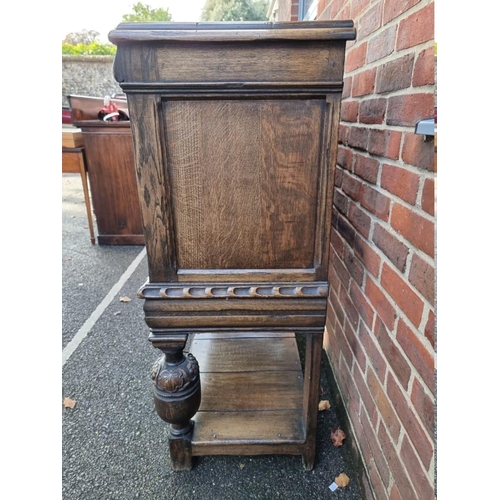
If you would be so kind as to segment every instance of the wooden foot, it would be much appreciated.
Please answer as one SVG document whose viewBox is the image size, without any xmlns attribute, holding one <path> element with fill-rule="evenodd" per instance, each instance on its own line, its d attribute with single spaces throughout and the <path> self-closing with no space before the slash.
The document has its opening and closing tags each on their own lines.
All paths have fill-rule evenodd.
<svg viewBox="0 0 500 500">
<path fill-rule="evenodd" d="M 302 456 L 303 461 L 303 465 L 306 470 L 312 470 L 315 462 L 316 444 L 316 434 L 318 410 L 321 361 L 323 334 L 315 334 L 306 334 L 306 352 L 304 372 L 304 397 L 303 401 L 304 419 L 307 439 L 305 449 Z"/>
<path fill-rule="evenodd" d="M 161 349 L 165 354 L 154 363 L 151 372 L 151 377 L 154 383 L 154 393 L 155 407 L 158 414 L 163 420 L 171 425 L 169 443 L 172 469 L 178 471 L 191 469 L 191 440 L 193 425 L 190 419 L 197 413 L 201 400 L 201 389 L 198 362 L 192 354 L 185 356 L 182 350 L 185 343 L 167 345 L 162 343 Z"/>
<path fill-rule="evenodd" d="M 172 470 L 177 471 L 186 471 L 192 469 L 192 448 L 191 444 L 192 440 L 193 423 L 191 421 L 187 427 L 179 429 L 177 425 L 173 424 L 171 427 L 170 432 L 169 446 L 171 463 Z"/>
</svg>

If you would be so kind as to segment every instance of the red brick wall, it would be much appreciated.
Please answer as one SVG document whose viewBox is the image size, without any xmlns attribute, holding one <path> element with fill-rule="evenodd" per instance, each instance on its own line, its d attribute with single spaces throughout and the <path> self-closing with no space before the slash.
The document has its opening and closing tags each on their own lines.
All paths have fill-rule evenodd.
<svg viewBox="0 0 500 500">
<path fill-rule="evenodd" d="M 317 19 L 353 19 L 357 30 L 357 39 L 347 46 L 339 148 L 335 184 L 328 314 L 324 346 L 329 358 L 357 447 L 362 457 L 374 499 L 426 500 L 434 497 L 434 456 L 435 356 L 434 333 L 435 312 L 434 207 L 434 145 L 413 132 L 416 121 L 434 116 L 434 2 L 427 0 L 327 0 Z"/>
</svg>

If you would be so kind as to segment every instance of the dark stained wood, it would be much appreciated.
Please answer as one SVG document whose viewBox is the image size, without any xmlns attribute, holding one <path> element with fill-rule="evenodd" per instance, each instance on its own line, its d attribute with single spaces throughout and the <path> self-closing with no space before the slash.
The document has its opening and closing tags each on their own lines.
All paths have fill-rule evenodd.
<svg viewBox="0 0 500 500">
<path fill-rule="evenodd" d="M 256 449 L 256 443 L 263 448 L 268 445 L 268 453 L 282 453 L 280 446 L 284 444 L 292 444 L 289 454 L 300 454 L 300 450 L 305 441 L 305 434 L 302 419 L 302 413 L 299 409 L 289 411 L 254 411 L 232 412 L 198 412 L 194 418 L 193 455 L 214 454 L 259 454 L 260 450 Z M 226 447 L 231 445 L 235 448 L 228 453 Z"/>
<path fill-rule="evenodd" d="M 139 292 L 152 344 L 178 360 L 169 364 L 183 366 L 180 353 L 188 334 L 196 334 L 191 347 L 200 367 L 201 402 L 195 415 L 191 392 L 160 397 L 159 415 L 171 424 L 170 449 L 173 470 L 189 469 L 191 456 L 231 454 L 246 455 L 276 453 L 301 455 L 307 471 L 314 466 L 320 362 L 328 292 L 327 277 L 335 170 L 346 42 L 356 37 L 352 21 L 325 21 L 301 23 L 123 23 L 108 35 L 118 46 L 113 75 L 127 94 L 144 233 L 148 257 L 149 279 Z M 303 374 L 293 332 L 307 334 L 305 368 Z M 169 383 L 180 374 L 163 364 Z M 156 396 L 161 381 L 155 377 Z"/>
<path fill-rule="evenodd" d="M 174 235 L 172 211 L 168 209 L 171 200 L 170 185 L 165 176 L 165 152 L 162 144 L 163 136 L 162 126 L 159 115 L 160 101 L 159 97 L 154 95 L 138 95 L 129 103 L 131 116 L 135 117 L 131 122 L 137 178 L 144 233 L 146 245 L 149 271 L 149 280 L 153 282 L 164 281 L 175 281 L 176 271 L 175 239 Z"/>
<path fill-rule="evenodd" d="M 126 122 L 105 123 L 98 120 L 74 121 L 74 124 L 82 130 L 91 195 L 98 232 L 97 237 L 98 244 L 107 245 L 139 245 L 144 244 L 144 240 L 136 177 L 130 124 Z"/>
<path fill-rule="evenodd" d="M 319 399 L 320 369 L 321 365 L 321 357 L 323 338 L 323 334 L 306 335 L 306 355 L 304 373 L 303 411 L 304 419 L 304 424 L 307 440 L 302 455 L 305 470 L 311 470 L 314 465 L 316 445 L 316 438 L 317 418 Z"/>
</svg>

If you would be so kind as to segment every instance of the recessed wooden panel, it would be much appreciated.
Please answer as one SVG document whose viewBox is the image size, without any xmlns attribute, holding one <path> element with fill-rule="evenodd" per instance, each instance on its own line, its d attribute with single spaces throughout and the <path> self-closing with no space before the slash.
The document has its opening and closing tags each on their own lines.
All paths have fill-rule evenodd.
<svg viewBox="0 0 500 500">
<path fill-rule="evenodd" d="M 325 103 L 322 99 L 291 99 L 287 100 L 219 100 L 165 101 L 164 109 L 168 176 L 171 183 L 178 267 L 185 269 L 299 269 L 313 268 L 319 176 L 319 160 Z"/>
</svg>

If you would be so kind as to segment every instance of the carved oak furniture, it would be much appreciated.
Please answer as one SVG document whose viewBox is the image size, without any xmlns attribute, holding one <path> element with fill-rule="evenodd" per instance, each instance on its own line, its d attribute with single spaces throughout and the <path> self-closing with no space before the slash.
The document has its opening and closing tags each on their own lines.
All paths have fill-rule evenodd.
<svg viewBox="0 0 500 500">
<path fill-rule="evenodd" d="M 83 138 L 91 194 L 98 232 L 97 241 L 99 245 L 144 245 L 144 239 L 134 163 L 133 147 L 130 124 L 128 121 L 104 122 L 98 119 L 98 113 L 103 105 L 103 99 L 87 96 L 69 95 L 68 99 L 71 111 L 73 125 L 81 129 Z M 120 100 L 113 100 L 119 109 L 126 110 L 127 102 Z"/>
<path fill-rule="evenodd" d="M 114 65 L 114 76 L 127 94 L 150 278 L 140 291 L 152 344 L 164 353 L 151 370 L 157 413 L 170 425 L 170 457 L 173 470 L 190 470 L 193 456 L 226 454 L 239 455 L 280 454 L 302 455 L 306 470 L 314 466 L 321 354 L 328 292 L 327 276 L 333 189 L 346 40 L 354 40 L 355 32 L 351 21 L 294 23 L 121 23 L 108 37 L 118 47 Z M 294 334 L 305 334 L 305 362 L 302 370 Z M 190 354 L 183 353 L 189 334 L 193 334 Z"/>
</svg>

